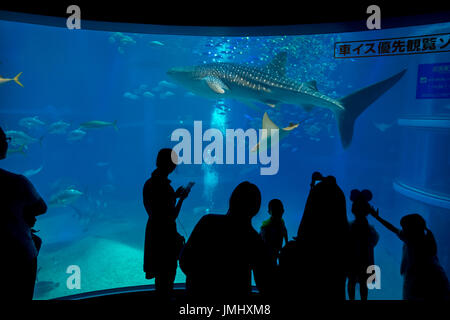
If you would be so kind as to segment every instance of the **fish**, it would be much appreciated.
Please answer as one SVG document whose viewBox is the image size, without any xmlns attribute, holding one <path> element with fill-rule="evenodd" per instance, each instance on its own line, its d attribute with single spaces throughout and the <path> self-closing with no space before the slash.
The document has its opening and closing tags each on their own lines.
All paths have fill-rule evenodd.
<svg viewBox="0 0 450 320">
<path fill-rule="evenodd" d="M 184 96 L 188 98 L 194 97 L 196 95 L 194 93 L 190 92 L 186 92 Z"/>
<path fill-rule="evenodd" d="M 288 127 L 283 128 L 279 128 L 269 117 L 267 113 L 268 112 L 265 112 L 262 121 L 262 127 L 263 129 L 267 129 L 267 137 L 263 138 L 251 149 L 251 152 L 262 151 L 271 147 L 271 129 L 278 129 L 279 137 L 279 141 L 287 136 L 290 132 L 291 131 L 299 126 L 298 122 L 297 124 L 290 123 Z"/>
<path fill-rule="evenodd" d="M 37 117 L 39 116 L 35 116 L 33 117 L 28 117 L 20 119 L 19 124 L 19 125 L 29 129 L 40 127 L 45 125 L 46 124 Z"/>
<path fill-rule="evenodd" d="M 65 134 L 67 130 L 70 126 L 70 124 L 64 121 L 61 120 L 50 124 L 49 129 L 49 133 L 52 134 Z"/>
<path fill-rule="evenodd" d="M 85 122 L 80 124 L 80 128 L 83 129 L 94 129 L 107 127 L 111 127 L 111 126 L 117 131 L 118 129 L 117 124 L 117 120 L 113 121 L 114 122 L 109 122 L 94 120 L 95 121 L 91 121 Z"/>
<path fill-rule="evenodd" d="M 310 136 L 314 136 L 318 134 L 321 130 L 321 127 L 316 123 L 312 124 L 309 124 L 304 127 L 305 132 Z"/>
<path fill-rule="evenodd" d="M 160 87 L 164 87 L 169 89 L 173 89 L 177 88 L 177 85 L 173 83 L 169 82 L 165 80 L 163 80 L 158 83 L 159 88 Z"/>
<path fill-rule="evenodd" d="M 7 153 L 7 155 L 18 154 L 26 155 L 25 150 L 25 146 L 23 145 L 17 148 L 11 149 L 13 148 L 8 148 Z"/>
<path fill-rule="evenodd" d="M 143 93 L 143 96 L 147 98 L 154 98 L 154 94 L 148 91 L 147 91 Z"/>
<path fill-rule="evenodd" d="M 123 95 L 123 97 L 131 100 L 138 100 L 139 98 L 139 96 L 130 92 L 125 92 Z"/>
<path fill-rule="evenodd" d="M 165 99 L 169 97 L 174 96 L 174 93 L 170 91 L 166 91 L 166 92 L 160 94 L 160 97 L 161 99 Z"/>
<path fill-rule="evenodd" d="M 71 131 L 70 131 L 67 137 L 67 140 L 70 141 L 74 141 L 81 140 L 86 134 L 87 133 L 79 128 Z"/>
<path fill-rule="evenodd" d="M 163 43 L 159 41 L 150 41 L 149 44 L 153 46 L 164 46 L 164 43 Z"/>
<path fill-rule="evenodd" d="M 10 130 L 5 132 L 6 136 L 11 138 L 11 145 L 16 146 L 22 147 L 22 145 L 25 149 L 29 146 L 28 145 L 33 143 L 40 142 L 42 145 L 42 141 L 43 137 L 39 138 L 41 139 L 34 138 L 30 136 L 24 132 L 22 131 Z"/>
<path fill-rule="evenodd" d="M 24 176 L 28 178 L 37 174 L 43 169 L 43 166 L 38 167 L 40 168 L 27 170 L 23 173 Z"/>
<path fill-rule="evenodd" d="M 0 84 L 2 84 L 10 81 L 14 81 L 19 85 L 22 87 L 24 87 L 22 83 L 19 80 L 19 78 L 22 73 L 21 71 L 19 74 L 18 74 L 13 78 L 2 78 L 4 77 L 0 76 Z"/>
<path fill-rule="evenodd" d="M 379 123 L 373 122 L 374 126 L 379 130 L 382 132 L 384 132 L 390 128 L 395 124 L 395 122 L 391 123 L 392 124 L 384 123 Z"/>
<path fill-rule="evenodd" d="M 79 197 L 83 195 L 83 193 L 72 186 L 71 186 L 55 194 L 50 198 L 49 205 L 53 207 L 58 206 L 66 206 L 71 204 L 76 201 Z"/>
<path fill-rule="evenodd" d="M 287 51 L 281 51 L 270 62 L 263 66 L 257 66 L 228 62 L 207 63 L 202 65 L 175 67 L 169 69 L 166 73 L 172 80 L 197 95 L 212 99 L 232 98 L 242 102 L 260 102 L 273 108 L 281 104 L 288 104 L 301 105 L 307 111 L 317 107 L 329 109 L 335 114 L 343 148 L 348 148 L 352 140 L 355 122 L 359 115 L 363 112 L 375 101 L 398 82 L 407 71 L 407 68 L 386 79 L 368 86 L 339 99 L 332 98 L 318 91 L 316 81 L 301 82 L 288 78 L 286 74 Z"/>
<path fill-rule="evenodd" d="M 112 184 L 105 184 L 107 185 L 103 185 L 99 190 L 99 194 L 102 195 L 106 193 L 110 193 L 115 191 L 116 189 L 116 187 Z"/>
</svg>

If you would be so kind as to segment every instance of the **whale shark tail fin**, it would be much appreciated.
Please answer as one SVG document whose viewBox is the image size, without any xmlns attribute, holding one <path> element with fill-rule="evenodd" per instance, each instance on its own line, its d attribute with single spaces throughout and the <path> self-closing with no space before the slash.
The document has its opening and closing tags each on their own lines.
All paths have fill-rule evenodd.
<svg viewBox="0 0 450 320">
<path fill-rule="evenodd" d="M 375 101 L 399 81 L 405 73 L 406 69 L 387 79 L 381 81 L 352 93 L 340 99 L 339 100 L 344 109 L 336 111 L 336 117 L 338 122 L 338 126 L 342 144 L 345 149 L 351 144 L 354 128 L 354 124 L 359 115 L 371 105 Z"/>
</svg>

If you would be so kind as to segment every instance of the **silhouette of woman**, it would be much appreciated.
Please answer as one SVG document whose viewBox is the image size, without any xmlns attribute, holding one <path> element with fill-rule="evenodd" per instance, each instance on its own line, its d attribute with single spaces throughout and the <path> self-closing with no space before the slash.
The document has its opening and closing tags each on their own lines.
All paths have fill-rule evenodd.
<svg viewBox="0 0 450 320">
<path fill-rule="evenodd" d="M 172 291 L 176 273 L 178 256 L 184 243 L 184 238 L 177 232 L 176 223 L 183 201 L 189 195 L 189 190 L 179 186 L 176 192 L 172 188 L 168 176 L 175 168 L 178 161 L 176 153 L 169 148 L 159 150 L 156 163 L 157 168 L 153 172 L 151 178 L 146 181 L 143 190 L 143 195 L 144 205 L 149 217 L 146 228 L 144 255 L 144 270 L 147 279 L 155 278 L 155 286 L 158 296 L 164 299 L 169 298 Z M 175 200 L 179 198 L 178 202 Z"/>
<path fill-rule="evenodd" d="M 290 298 L 303 300 L 314 299 L 337 300 L 345 300 L 345 285 L 347 270 L 349 225 L 347 220 L 345 196 L 333 176 L 323 177 L 318 173 L 314 173 L 310 191 L 296 239 L 284 247 L 280 256 L 280 273 L 282 277 L 283 292 Z M 315 184 L 317 180 L 321 181 Z"/>
</svg>

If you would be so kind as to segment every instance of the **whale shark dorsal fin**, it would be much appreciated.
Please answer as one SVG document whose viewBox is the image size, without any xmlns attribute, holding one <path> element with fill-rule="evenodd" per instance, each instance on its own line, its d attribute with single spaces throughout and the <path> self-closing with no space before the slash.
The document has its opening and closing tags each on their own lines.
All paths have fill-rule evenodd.
<svg viewBox="0 0 450 320">
<path fill-rule="evenodd" d="M 270 73 L 274 73 L 278 76 L 285 77 L 286 73 L 287 52 L 285 51 L 278 53 L 272 60 L 272 61 L 268 63 L 266 67 L 267 69 Z"/>
<path fill-rule="evenodd" d="M 204 78 L 203 79 L 207 84 L 210 88 L 212 90 L 216 93 L 220 94 L 224 94 L 225 92 L 225 90 L 229 90 L 229 89 L 219 78 L 212 76 L 208 76 Z"/>
<path fill-rule="evenodd" d="M 315 90 L 316 91 L 318 91 L 317 86 L 317 82 L 314 80 L 310 81 L 309 81 L 305 83 L 308 87 Z"/>
</svg>

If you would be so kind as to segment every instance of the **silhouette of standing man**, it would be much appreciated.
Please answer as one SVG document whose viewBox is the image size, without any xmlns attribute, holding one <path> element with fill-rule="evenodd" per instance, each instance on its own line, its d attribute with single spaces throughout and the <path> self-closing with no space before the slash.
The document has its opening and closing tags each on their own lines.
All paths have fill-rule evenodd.
<svg viewBox="0 0 450 320">
<path fill-rule="evenodd" d="M 155 283 L 156 291 L 159 297 L 165 299 L 170 298 L 176 273 L 178 256 L 184 243 L 184 238 L 177 232 L 176 223 L 183 201 L 189 195 L 189 188 L 179 187 L 176 192 L 171 186 L 168 176 L 176 167 L 178 160 L 176 153 L 170 149 L 166 148 L 160 150 L 158 154 L 156 164 L 157 168 L 153 172 L 151 178 L 146 181 L 143 190 L 143 195 L 144 205 L 149 217 L 146 229 L 144 255 L 144 270 L 147 279 L 155 278 Z M 175 199 L 179 198 L 178 203 Z"/>
<path fill-rule="evenodd" d="M 41 243 L 41 239 L 32 233 L 36 232 L 31 229 L 34 225 L 36 221 L 36 216 L 40 215 L 46 212 L 47 206 L 28 179 L 22 175 L 15 174 L 2 169 L 0 169 L 0 212 L 1 216 L 0 231 L 0 240 L 2 259 L 1 266 L 2 290 L 8 300 L 32 300 L 36 278 L 37 262 L 37 258 Z M 8 139 L 3 131 L 0 127 L 0 159 L 5 159 L 8 147 Z"/>
</svg>

